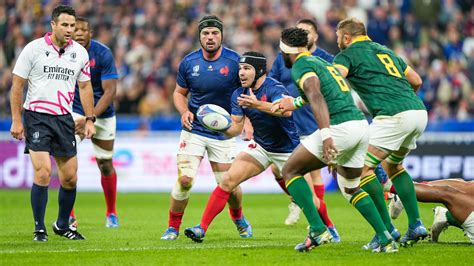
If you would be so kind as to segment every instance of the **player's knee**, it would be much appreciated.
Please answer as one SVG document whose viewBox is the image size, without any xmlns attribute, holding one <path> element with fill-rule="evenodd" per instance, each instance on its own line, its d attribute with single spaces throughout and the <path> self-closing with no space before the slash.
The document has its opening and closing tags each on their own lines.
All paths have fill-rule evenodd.
<svg viewBox="0 0 474 266">
<path fill-rule="evenodd" d="M 183 190 L 190 190 L 192 186 L 192 184 L 193 178 L 192 178 L 188 176 L 180 176 L 178 179 L 178 181 L 180 185 Z"/>
<path fill-rule="evenodd" d="M 359 189 L 360 177 L 349 179 L 345 177 L 338 173 L 337 175 L 337 179 L 338 185 L 342 194 L 349 202 L 351 198 L 352 198 L 353 194 L 357 192 Z"/>
<path fill-rule="evenodd" d="M 236 186 L 237 188 L 237 183 L 228 173 L 223 176 L 221 181 L 219 184 L 219 185 L 223 190 L 227 192 L 231 192 L 233 191 Z"/>
<path fill-rule="evenodd" d="M 180 200 L 180 201 L 188 199 L 190 194 L 190 190 L 192 187 L 193 182 L 193 178 L 192 178 L 188 176 L 180 176 L 175 184 L 175 185 L 172 190 L 171 195 L 175 200 Z"/>
<path fill-rule="evenodd" d="M 77 183 L 77 175 L 73 174 L 75 175 L 68 175 L 62 178 L 60 181 L 61 186 L 68 189 L 75 188 Z"/>
<path fill-rule="evenodd" d="M 283 170 L 282 168 L 281 176 L 287 181 L 296 176 L 297 175 L 296 172 L 291 169 L 292 168 L 287 167 L 287 165 L 284 165 Z"/>
<path fill-rule="evenodd" d="M 51 173 L 51 168 L 47 167 L 39 167 L 41 168 L 35 169 L 35 183 L 43 185 L 45 185 L 49 184 Z"/>
<path fill-rule="evenodd" d="M 108 176 L 112 175 L 114 171 L 113 164 L 111 159 L 97 159 L 97 163 L 102 176 Z"/>
</svg>

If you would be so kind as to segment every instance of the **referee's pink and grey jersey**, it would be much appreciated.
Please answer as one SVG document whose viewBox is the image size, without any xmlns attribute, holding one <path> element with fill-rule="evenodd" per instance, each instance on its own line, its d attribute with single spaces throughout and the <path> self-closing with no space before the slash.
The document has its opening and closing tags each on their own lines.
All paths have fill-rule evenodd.
<svg viewBox="0 0 474 266">
<path fill-rule="evenodd" d="M 27 44 L 20 54 L 13 70 L 13 74 L 28 80 L 28 90 L 25 102 L 23 107 L 27 110 L 54 115 L 61 115 L 71 113 L 76 81 L 90 81 L 89 57 L 86 49 L 75 41 L 70 40 L 63 50 L 58 49 L 51 41 L 51 33 L 47 33 L 44 37 L 35 40 Z"/>
</svg>

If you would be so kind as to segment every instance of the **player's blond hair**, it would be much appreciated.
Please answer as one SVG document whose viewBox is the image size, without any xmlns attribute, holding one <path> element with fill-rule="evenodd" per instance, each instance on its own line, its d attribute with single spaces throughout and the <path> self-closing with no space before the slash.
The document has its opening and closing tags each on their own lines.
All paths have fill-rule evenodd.
<svg viewBox="0 0 474 266">
<path fill-rule="evenodd" d="M 355 18 L 346 18 L 338 23 L 337 28 L 338 31 L 343 31 L 341 32 L 346 33 L 352 36 L 367 35 L 367 32 L 365 26 L 363 22 Z"/>
</svg>

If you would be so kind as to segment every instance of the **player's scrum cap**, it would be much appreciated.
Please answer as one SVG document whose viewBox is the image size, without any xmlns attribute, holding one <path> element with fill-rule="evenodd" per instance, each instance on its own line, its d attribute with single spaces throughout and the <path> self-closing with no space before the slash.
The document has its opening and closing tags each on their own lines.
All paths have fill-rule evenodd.
<svg viewBox="0 0 474 266">
<path fill-rule="evenodd" d="M 223 31 L 223 24 L 222 22 L 217 16 L 213 15 L 208 15 L 210 16 L 205 16 L 199 21 L 198 28 L 198 33 L 200 34 L 203 29 L 207 27 L 215 27 L 219 29 L 222 35 Z"/>
<path fill-rule="evenodd" d="M 266 66 L 267 62 L 265 56 L 258 52 L 251 51 L 244 53 L 240 58 L 240 63 L 244 63 L 253 66 L 256 72 L 255 80 L 256 80 L 265 74 L 266 74 Z"/>
</svg>

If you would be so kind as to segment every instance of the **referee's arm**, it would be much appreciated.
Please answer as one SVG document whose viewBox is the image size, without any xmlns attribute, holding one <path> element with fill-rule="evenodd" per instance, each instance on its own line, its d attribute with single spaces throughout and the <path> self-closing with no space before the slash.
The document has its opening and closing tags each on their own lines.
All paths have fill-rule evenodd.
<svg viewBox="0 0 474 266">
<path fill-rule="evenodd" d="M 94 103 L 92 86 L 90 80 L 88 81 L 78 81 L 79 92 L 80 96 L 81 103 L 83 107 L 85 117 L 89 117 L 94 116 Z M 88 120 L 86 123 L 85 130 L 85 134 L 86 138 L 91 138 L 95 133 L 95 128 L 92 121 Z"/>
<path fill-rule="evenodd" d="M 24 130 L 21 115 L 22 110 L 23 92 L 26 81 L 27 80 L 15 74 L 13 74 L 12 86 L 11 90 L 10 99 L 12 119 L 11 132 L 12 136 L 16 139 L 22 140 L 24 137 Z"/>
</svg>

